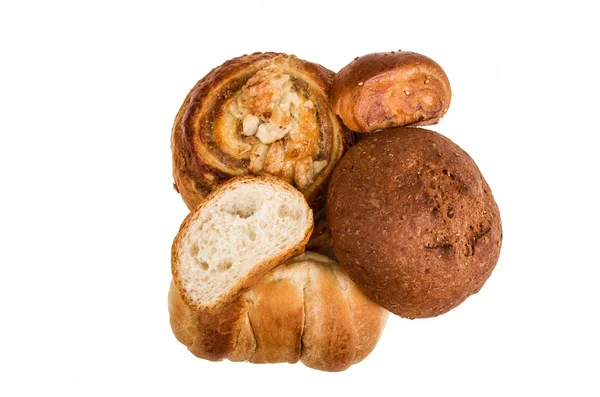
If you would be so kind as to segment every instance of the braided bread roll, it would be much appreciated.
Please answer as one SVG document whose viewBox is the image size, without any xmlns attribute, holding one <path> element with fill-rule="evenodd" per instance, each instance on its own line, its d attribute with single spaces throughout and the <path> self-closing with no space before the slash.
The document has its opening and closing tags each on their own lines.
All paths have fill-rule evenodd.
<svg viewBox="0 0 600 397">
<path fill-rule="evenodd" d="M 305 195 L 311 207 L 322 207 L 327 184 L 333 169 L 353 140 L 352 132 L 345 128 L 330 109 L 328 93 L 334 73 L 322 66 L 299 59 L 295 56 L 269 52 L 246 55 L 232 59 L 214 69 L 195 85 L 186 98 L 176 117 L 172 132 L 173 171 L 176 188 L 189 208 L 195 208 L 213 188 L 231 177 L 248 174 L 260 175 L 265 173 L 274 175 L 292 184 Z"/>
<path fill-rule="evenodd" d="M 386 322 L 389 313 L 368 299 L 339 267 L 337 263 L 319 254 L 307 252 L 274 269 L 237 299 L 215 311 L 195 310 L 185 303 L 175 284 L 171 284 L 169 295 L 169 306 L 171 327 L 177 339 L 198 357 L 214 361 L 226 359 L 233 361 L 249 361 L 253 363 L 302 362 L 309 367 L 326 371 L 341 371 L 362 360 L 374 349 Z"/>
</svg>

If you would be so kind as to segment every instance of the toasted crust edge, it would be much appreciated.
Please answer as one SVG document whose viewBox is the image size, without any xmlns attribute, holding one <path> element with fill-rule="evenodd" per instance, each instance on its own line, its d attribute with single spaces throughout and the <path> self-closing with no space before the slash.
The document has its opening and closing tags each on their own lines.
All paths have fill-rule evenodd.
<svg viewBox="0 0 600 397">
<path fill-rule="evenodd" d="M 243 291 L 270 270 L 289 259 L 303 252 L 308 242 L 314 227 L 312 210 L 308 205 L 305 198 L 302 193 L 286 182 L 276 177 L 269 175 L 262 175 L 260 176 L 245 176 L 235 177 L 220 185 L 215 189 L 193 210 L 186 217 L 182 223 L 178 232 L 173 242 L 171 250 L 171 270 L 174 282 L 184 302 L 190 307 L 196 310 L 212 311 L 235 300 Z M 231 188 L 231 186 L 241 183 L 251 183 L 253 182 L 263 182 L 276 185 L 288 191 L 302 199 L 310 218 L 310 222 L 309 227 L 305 230 L 303 238 L 294 246 L 284 251 L 272 258 L 256 265 L 237 285 L 232 286 L 226 294 L 222 297 L 220 301 L 212 305 L 198 305 L 192 302 L 191 300 L 183 290 L 179 276 L 179 259 L 177 253 L 179 247 L 182 243 L 184 233 L 206 205 L 213 200 L 218 198 L 222 192 Z"/>
</svg>

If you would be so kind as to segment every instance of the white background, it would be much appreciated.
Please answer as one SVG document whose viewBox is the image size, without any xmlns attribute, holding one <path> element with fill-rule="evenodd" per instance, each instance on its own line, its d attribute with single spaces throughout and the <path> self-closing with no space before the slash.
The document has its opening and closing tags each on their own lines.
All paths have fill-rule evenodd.
<svg viewBox="0 0 600 397">
<path fill-rule="evenodd" d="M 598 22 L 591 2 L 541 2 L 382 2 L 371 0 L 358 5 L 303 1 L 193 2 L 2 2 L 0 6 L 0 303 L 0 395 L 120 396 L 131 395 L 200 396 L 204 395 L 467 396 L 547 395 L 600 396 L 599 255 L 598 170 L 599 100 Z M 298 364 L 257 365 L 227 362 L 213 363 L 197 359 L 175 340 L 169 327 L 166 296 L 170 280 L 170 245 L 187 210 L 172 187 L 169 139 L 173 119 L 188 90 L 212 68 L 233 57 L 256 51 L 282 51 L 338 70 L 359 54 L 400 49 L 420 52 L 439 62 L 449 75 L 454 94 L 448 114 L 434 129 L 455 141 L 474 157 L 496 196 L 503 218 L 504 244 L 498 266 L 484 288 L 458 308 L 437 318 L 411 321 L 392 316 L 378 346 L 365 361 L 341 373 L 325 374 Z"/>
</svg>

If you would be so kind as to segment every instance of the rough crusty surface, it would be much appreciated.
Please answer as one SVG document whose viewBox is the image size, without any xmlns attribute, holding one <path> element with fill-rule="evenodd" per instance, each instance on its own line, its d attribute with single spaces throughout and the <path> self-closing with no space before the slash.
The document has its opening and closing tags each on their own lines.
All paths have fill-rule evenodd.
<svg viewBox="0 0 600 397">
<path fill-rule="evenodd" d="M 451 90 L 449 81 L 443 69 L 431 59 L 418 53 L 403 51 L 384 53 L 374 53 L 359 57 L 340 70 L 333 80 L 331 94 L 332 108 L 335 113 L 340 116 L 347 127 L 358 132 L 372 132 L 378 129 L 411 125 L 434 125 L 448 110 L 451 99 Z"/>
<path fill-rule="evenodd" d="M 276 268 L 254 284 L 237 299 L 215 311 L 196 310 L 187 305 L 175 283 L 171 284 L 169 295 L 170 322 L 176 338 L 198 357 L 215 361 L 225 359 L 258 363 L 296 362 L 301 361 L 309 367 L 326 371 L 341 371 L 362 360 L 372 351 L 378 341 L 387 320 L 388 312 L 367 298 L 364 294 L 333 261 L 321 255 L 307 252 Z"/>
<path fill-rule="evenodd" d="M 378 132 L 361 141 L 349 150 L 334 172 L 329 188 L 327 207 L 327 218 L 331 233 L 335 255 L 352 280 L 360 286 L 370 298 L 393 313 L 409 318 L 420 318 L 437 316 L 457 306 L 469 296 L 479 291 L 495 267 L 501 248 L 502 232 L 500 215 L 490 189 L 471 157 L 452 141 L 435 132 L 418 128 L 397 128 Z"/>
<path fill-rule="evenodd" d="M 241 291 L 274 267 L 303 251 L 313 228 L 312 212 L 302 194 L 287 183 L 275 177 L 266 175 L 258 177 L 250 176 L 233 178 L 216 189 L 185 219 L 173 243 L 172 250 L 172 271 L 174 279 L 185 300 L 191 307 L 209 310 L 225 305 L 235 298 Z"/>
<path fill-rule="evenodd" d="M 338 117 L 330 110 L 329 91 L 334 73 L 320 65 L 302 60 L 292 55 L 266 52 L 240 56 L 230 60 L 212 70 L 194 86 L 185 99 L 174 121 L 171 140 L 174 185 L 190 210 L 196 207 L 211 190 L 231 177 L 249 174 L 257 175 L 268 174 L 280 177 L 300 189 L 314 209 L 324 206 L 325 190 L 332 171 L 344 152 L 353 143 L 353 133 L 343 126 Z"/>
</svg>

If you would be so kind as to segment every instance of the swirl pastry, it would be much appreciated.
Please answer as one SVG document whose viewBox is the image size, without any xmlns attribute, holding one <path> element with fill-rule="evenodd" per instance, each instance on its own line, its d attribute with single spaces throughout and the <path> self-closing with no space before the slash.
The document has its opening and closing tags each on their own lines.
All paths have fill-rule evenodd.
<svg viewBox="0 0 600 397">
<path fill-rule="evenodd" d="M 403 51 L 387 53 L 374 53 L 359 57 L 339 71 L 332 84 L 331 98 L 333 111 L 340 116 L 347 127 L 356 132 L 373 132 L 380 129 L 410 125 L 434 125 L 447 112 L 451 98 L 451 90 L 449 80 L 441 67 L 431 59 L 418 53 Z"/>
<path fill-rule="evenodd" d="M 344 151 L 352 142 L 352 135 L 330 110 L 328 94 L 334 73 L 319 65 L 301 60 L 294 56 L 270 52 L 247 55 L 232 59 L 214 69 L 194 86 L 186 98 L 175 119 L 171 141 L 175 187 L 189 208 L 195 208 L 213 188 L 231 177 L 248 174 L 260 175 L 264 173 L 274 175 L 290 183 L 303 193 L 313 208 L 319 199 L 323 200 L 328 179 Z"/>
</svg>

